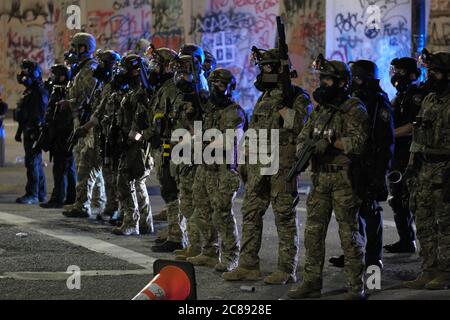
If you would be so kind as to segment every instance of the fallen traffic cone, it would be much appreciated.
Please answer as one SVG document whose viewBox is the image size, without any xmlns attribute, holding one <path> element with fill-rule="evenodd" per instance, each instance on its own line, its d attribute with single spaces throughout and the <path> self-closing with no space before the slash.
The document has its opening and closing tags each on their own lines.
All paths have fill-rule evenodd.
<svg viewBox="0 0 450 320">
<path fill-rule="evenodd" d="M 157 260 L 154 264 L 153 268 L 156 275 L 151 281 L 140 293 L 135 296 L 132 300 L 196 300 L 196 289 L 195 272 L 192 263 L 181 261 Z"/>
</svg>

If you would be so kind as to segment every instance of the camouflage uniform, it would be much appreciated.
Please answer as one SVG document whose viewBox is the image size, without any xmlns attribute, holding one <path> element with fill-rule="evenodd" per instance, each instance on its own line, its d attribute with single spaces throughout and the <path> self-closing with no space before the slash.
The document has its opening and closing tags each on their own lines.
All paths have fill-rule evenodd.
<svg viewBox="0 0 450 320">
<path fill-rule="evenodd" d="M 236 171 L 237 165 L 221 164 L 203 165 L 197 167 L 193 188 L 195 209 L 193 215 L 203 239 L 202 256 L 215 258 L 210 261 L 216 261 L 215 267 L 221 271 L 231 270 L 238 260 L 239 250 L 239 243 L 236 222 L 232 208 L 234 198 L 240 184 L 240 180 Z M 203 130 L 218 129 L 225 135 L 227 129 L 243 129 L 247 121 L 244 110 L 230 100 L 227 106 L 215 106 L 210 102 L 206 105 L 203 124 Z M 216 242 L 217 236 L 216 229 L 221 240 L 221 262 L 223 266 L 217 265 Z M 186 259 L 195 265 L 195 262 L 202 264 L 202 257 Z M 233 154 L 237 155 L 237 147 L 233 141 Z M 226 141 L 223 141 L 223 146 L 226 146 Z"/>
<path fill-rule="evenodd" d="M 297 190 L 296 181 L 286 185 L 285 178 L 294 161 L 296 146 L 296 138 L 300 132 L 309 113 L 311 105 L 310 99 L 305 93 L 301 92 L 294 101 L 293 108 L 288 111 L 286 118 L 282 117 L 278 111 L 284 104 L 282 91 L 278 88 L 271 90 L 266 90 L 259 99 L 254 109 L 250 122 L 249 128 L 255 130 L 264 130 L 279 129 L 279 171 L 272 175 L 261 175 L 262 164 L 245 164 L 244 172 L 245 191 L 242 209 L 243 219 L 239 267 L 232 272 L 224 273 L 223 278 L 227 280 L 256 280 L 259 276 L 251 279 L 244 275 L 243 270 L 255 270 L 254 275 L 259 274 L 260 262 L 258 254 L 261 247 L 263 224 L 263 217 L 270 204 L 272 204 L 279 238 L 278 265 L 278 270 L 270 276 L 265 279 L 265 283 L 272 283 L 271 277 L 279 278 L 281 274 L 285 284 L 290 279 L 296 280 L 296 276 L 298 245 L 298 233 L 295 207 L 297 196 Z M 267 145 L 269 150 L 271 150 L 269 131 L 267 141 L 262 140 L 266 138 L 258 136 L 258 146 Z"/>
<path fill-rule="evenodd" d="M 120 109 L 121 102 L 125 95 L 125 92 L 120 90 L 115 90 L 111 88 L 107 90 L 108 94 L 103 98 L 101 102 L 97 107 L 91 118 L 96 124 L 96 137 L 101 136 L 105 139 L 113 139 L 111 132 L 108 132 L 115 116 L 116 126 L 118 119 L 118 113 Z M 119 205 L 117 193 L 117 180 L 118 154 L 117 150 L 108 150 L 110 154 L 106 155 L 102 153 L 103 161 L 102 171 L 105 183 L 105 188 L 107 200 L 104 212 L 109 215 L 112 215 L 119 210 Z M 107 147 L 111 149 L 112 144 L 113 145 L 117 146 L 118 141 L 111 141 L 111 145 Z M 105 144 L 105 141 L 98 141 L 98 144 Z M 100 149 L 105 152 L 104 145 Z M 108 158 L 108 163 L 105 163 L 106 158 Z M 112 87 L 109 83 L 107 86 Z"/>
<path fill-rule="evenodd" d="M 149 149 L 146 142 L 132 140 L 134 139 L 129 137 L 132 132 L 138 132 L 135 118 L 139 110 L 146 109 L 149 102 L 145 91 L 141 88 L 139 84 L 134 84 L 121 102 L 121 106 L 118 123 L 120 128 L 121 143 L 120 144 L 122 154 L 119 161 L 117 183 L 117 189 L 121 212 L 123 216 L 123 225 L 112 230 L 116 234 L 127 235 L 145 233 L 152 230 L 153 226 L 150 202 L 145 182 L 150 174 L 151 167 Z"/>
<path fill-rule="evenodd" d="M 74 148 L 77 170 L 77 192 L 76 203 L 71 208 L 80 210 L 89 215 L 91 214 L 91 206 L 90 206 L 94 184 L 102 181 L 96 181 L 101 173 L 95 164 L 99 163 L 94 148 L 94 134 L 91 132 L 87 137 L 80 139 Z M 87 99 L 89 99 L 97 81 L 93 76 L 93 72 L 96 68 L 98 64 L 94 59 L 87 59 L 80 63 L 80 69 L 73 81 L 69 84 L 68 93 L 68 98 L 71 103 L 71 107 L 74 113 L 74 128 L 80 127 L 79 117 L 80 119 L 79 108 Z M 101 198 L 104 197 L 104 191 L 99 192 Z"/>
<path fill-rule="evenodd" d="M 450 89 L 442 95 L 430 94 L 425 98 L 418 116 L 422 120 L 415 124 L 413 131 L 413 141 L 411 147 L 414 161 L 413 165 L 417 168 L 416 176 L 408 182 L 411 191 L 410 204 L 411 209 L 415 214 L 418 238 L 421 246 L 422 266 L 424 274 L 438 274 L 447 273 L 448 282 L 450 283 L 450 161 Z"/>
<path fill-rule="evenodd" d="M 313 173 L 312 178 L 313 188 L 307 199 L 307 219 L 305 227 L 305 262 L 303 278 L 305 283 L 316 283 L 321 290 L 322 284 L 322 274 L 324 261 L 326 233 L 333 209 L 339 226 L 339 232 L 342 248 L 346 257 L 344 270 L 346 274 L 351 291 L 356 292 L 363 290 L 364 253 L 364 242 L 358 232 L 358 211 L 361 201 L 357 195 L 355 185 L 350 173 L 351 159 L 359 156 L 364 150 L 368 138 L 369 122 L 367 111 L 361 101 L 356 98 L 351 98 L 341 104 L 325 130 L 333 130 L 336 136 L 342 140 L 345 148 L 342 152 L 335 148 L 329 148 L 325 155 L 313 157 L 312 164 Z M 324 128 L 326 120 L 332 111 L 328 108 L 319 105 L 314 111 L 310 119 L 298 138 L 300 147 Z"/>
<path fill-rule="evenodd" d="M 178 198 L 179 192 L 176 177 L 176 168 L 170 161 L 170 150 L 165 152 L 164 146 L 170 147 L 171 132 L 164 132 L 162 137 L 162 145 L 152 150 L 152 155 L 154 159 L 156 173 L 161 189 L 161 195 L 167 206 L 168 237 L 167 240 L 174 242 L 182 242 L 183 234 L 180 227 L 179 202 Z M 158 121 L 162 119 L 168 106 L 167 103 L 172 106 L 176 100 L 181 98 L 177 92 L 173 79 L 167 79 L 161 86 L 154 96 L 149 111 L 149 117 Z M 153 135 L 153 130 L 146 137 Z"/>
</svg>

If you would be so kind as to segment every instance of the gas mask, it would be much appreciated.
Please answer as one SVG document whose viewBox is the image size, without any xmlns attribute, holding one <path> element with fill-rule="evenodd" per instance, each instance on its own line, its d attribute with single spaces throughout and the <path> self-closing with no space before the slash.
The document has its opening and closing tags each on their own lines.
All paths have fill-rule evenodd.
<svg viewBox="0 0 450 320">
<path fill-rule="evenodd" d="M 450 82 L 448 78 L 448 73 L 439 70 L 433 69 L 428 69 L 428 81 L 432 92 L 441 93 L 445 91 L 449 86 Z M 437 73 L 441 73 L 442 75 L 442 79 L 438 79 L 437 74 Z"/>
<path fill-rule="evenodd" d="M 267 90 L 271 90 L 277 87 L 278 81 L 278 68 L 273 64 L 263 64 L 259 65 L 260 72 L 257 76 L 256 80 L 254 84 L 256 89 L 263 92 Z"/>
<path fill-rule="evenodd" d="M 95 78 L 100 81 L 106 83 L 110 81 L 112 76 L 112 66 L 108 66 L 104 64 L 106 63 L 101 62 L 94 71 L 93 74 L 94 78 Z"/>
<path fill-rule="evenodd" d="M 197 69 L 194 65 L 195 62 L 191 56 L 182 56 L 175 62 L 174 67 L 175 72 L 174 76 L 174 80 L 176 87 L 184 93 L 190 93 L 194 92 L 197 88 L 196 87 L 196 81 L 195 77 L 199 78 L 199 72 L 196 70 L 201 70 L 201 66 L 197 64 Z"/>
<path fill-rule="evenodd" d="M 118 64 L 113 67 L 111 84 L 114 89 L 120 89 L 127 86 L 129 82 L 128 70 L 127 70 Z"/>
<path fill-rule="evenodd" d="M 150 85 L 155 86 L 156 86 L 161 83 L 162 78 L 161 75 L 162 67 L 155 59 L 151 59 L 149 63 L 149 67 L 148 80 Z"/>
<path fill-rule="evenodd" d="M 31 78 L 27 72 L 23 70 L 22 71 L 22 72 L 17 75 L 17 79 L 18 83 L 24 85 L 25 87 L 29 87 L 31 86 L 33 82 L 33 78 Z"/>
<path fill-rule="evenodd" d="M 209 82 L 210 93 L 209 98 L 212 103 L 216 106 L 221 107 L 225 107 L 228 103 L 230 100 L 231 93 L 229 93 L 229 89 L 227 85 L 227 84 L 224 83 L 219 81 L 214 81 L 216 82 Z"/>
<path fill-rule="evenodd" d="M 407 90 L 411 84 L 412 83 L 406 70 L 404 69 L 398 69 L 392 66 L 391 67 L 390 71 L 391 81 L 392 85 L 395 87 L 398 92 L 403 92 Z"/>
<path fill-rule="evenodd" d="M 339 87 L 338 80 L 334 78 L 331 79 L 333 79 L 333 83 L 330 87 L 326 82 L 322 81 L 328 77 L 323 77 L 321 76 L 320 86 L 313 92 L 313 96 L 315 100 L 318 104 L 323 105 L 333 102 L 334 102 L 341 92 L 342 91 Z"/>
</svg>

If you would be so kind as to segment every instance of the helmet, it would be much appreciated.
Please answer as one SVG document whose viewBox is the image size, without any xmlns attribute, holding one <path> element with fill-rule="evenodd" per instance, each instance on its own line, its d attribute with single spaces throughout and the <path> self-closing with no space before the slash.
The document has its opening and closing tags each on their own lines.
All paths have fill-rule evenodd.
<svg viewBox="0 0 450 320">
<path fill-rule="evenodd" d="M 155 49 L 155 47 L 151 44 L 146 51 L 145 55 L 148 59 L 153 60 L 163 65 L 166 65 L 170 63 L 174 60 L 176 59 L 177 55 L 176 51 L 173 50 L 168 48 L 163 48 Z"/>
<path fill-rule="evenodd" d="M 401 58 L 396 58 L 391 61 L 391 77 L 395 72 L 397 70 L 405 70 L 408 75 L 412 73 L 415 73 L 417 77 L 419 77 L 421 73 L 420 69 L 418 68 L 416 59 L 408 57 L 403 57 Z"/>
<path fill-rule="evenodd" d="M 102 50 L 100 49 L 96 51 L 95 55 L 98 60 L 103 63 L 108 65 L 112 65 L 120 61 L 121 59 L 121 55 L 117 52 L 113 50 Z"/>
<path fill-rule="evenodd" d="M 42 72 L 40 67 L 36 62 L 26 59 L 24 60 L 23 60 L 20 67 L 22 71 L 23 74 L 29 76 L 29 77 L 34 79 L 38 79 L 42 77 Z"/>
<path fill-rule="evenodd" d="M 62 64 L 56 64 L 52 66 L 50 70 L 53 75 L 54 75 L 56 80 L 59 81 L 59 79 L 61 76 L 65 76 L 67 81 L 68 79 L 69 81 L 71 74 L 70 70 L 66 65 Z"/>
<path fill-rule="evenodd" d="M 126 72 L 127 73 L 132 71 L 133 70 L 138 69 L 140 68 L 142 63 L 143 63 L 143 59 L 139 56 L 135 54 L 130 54 L 122 58 L 122 60 L 120 62 L 120 67 L 124 69 Z"/>
<path fill-rule="evenodd" d="M 345 63 L 340 61 L 332 60 L 330 61 L 325 59 L 323 55 L 319 53 L 319 55 L 313 63 L 313 69 L 317 72 L 322 76 L 328 76 L 346 81 L 347 83 L 351 83 L 351 72 L 349 66 Z"/>
<path fill-rule="evenodd" d="M 181 47 L 181 48 L 179 52 L 180 59 L 183 56 L 187 56 L 185 55 L 191 56 L 197 60 L 202 66 L 205 61 L 205 55 L 204 51 L 201 47 L 194 44 L 186 44 Z"/>
<path fill-rule="evenodd" d="M 355 62 L 349 62 L 351 73 L 353 77 L 358 77 L 362 79 L 368 80 L 372 79 L 373 80 L 379 80 L 379 74 L 377 65 L 373 62 L 368 60 L 359 60 Z"/>
<path fill-rule="evenodd" d="M 429 69 L 435 69 L 440 70 L 446 72 L 450 72 L 450 53 L 446 52 L 430 53 L 427 49 L 423 49 L 421 54 L 419 58 L 419 64 L 424 66 Z"/>
<path fill-rule="evenodd" d="M 96 48 L 96 40 L 94 36 L 88 33 L 78 33 L 73 36 L 71 43 L 71 46 L 76 50 L 77 54 L 80 46 L 85 46 L 86 48 L 87 54 L 90 54 L 89 55 L 94 53 Z"/>
<path fill-rule="evenodd" d="M 216 59 L 209 51 L 205 51 L 205 62 L 203 65 L 203 69 L 208 76 L 209 76 L 211 72 L 215 69 L 216 69 L 217 64 L 217 60 Z M 208 64 L 210 65 L 205 65 Z"/>
<path fill-rule="evenodd" d="M 208 81 L 210 84 L 223 84 L 226 89 L 225 91 L 227 95 L 231 95 L 232 91 L 236 89 L 236 79 L 232 73 L 228 70 L 223 68 L 218 68 L 211 72 L 209 76 Z"/>
<path fill-rule="evenodd" d="M 147 40 L 143 38 L 142 38 L 138 40 L 135 47 L 134 53 L 139 55 L 143 55 L 147 49 L 151 44 L 150 41 Z"/>
</svg>

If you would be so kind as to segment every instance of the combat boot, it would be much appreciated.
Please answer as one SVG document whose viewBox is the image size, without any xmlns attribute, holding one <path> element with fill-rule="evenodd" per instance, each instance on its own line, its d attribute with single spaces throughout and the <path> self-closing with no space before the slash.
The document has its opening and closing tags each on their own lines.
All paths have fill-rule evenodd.
<svg viewBox="0 0 450 320">
<path fill-rule="evenodd" d="M 168 211 L 167 207 L 164 207 L 159 214 L 153 216 L 154 221 L 162 222 L 166 222 L 167 220 L 167 211 Z"/>
<path fill-rule="evenodd" d="M 131 226 L 121 225 L 123 226 L 113 228 L 112 231 L 113 234 L 121 236 L 126 236 L 139 235 L 139 229 L 135 226 Z"/>
<path fill-rule="evenodd" d="M 407 281 L 403 283 L 404 286 L 410 289 L 424 289 L 427 284 L 436 278 L 436 272 L 426 271 L 428 272 L 424 272 L 420 275 L 415 280 L 411 281 Z"/>
<path fill-rule="evenodd" d="M 199 254 L 199 255 L 192 257 L 186 258 L 186 261 L 191 263 L 195 266 L 204 266 L 214 268 L 217 263 L 219 262 L 217 257 L 208 256 L 203 254 Z"/>
<path fill-rule="evenodd" d="M 222 258 L 222 262 L 217 263 L 214 267 L 215 271 L 222 272 L 226 272 L 234 270 L 238 265 L 238 259 L 237 257 L 233 259 L 233 258 L 227 260 Z"/>
<path fill-rule="evenodd" d="M 289 290 L 287 294 L 288 297 L 292 299 L 297 299 L 320 298 L 322 295 L 321 290 L 322 286 L 320 282 L 303 282 L 301 285 L 294 289 Z"/>
<path fill-rule="evenodd" d="M 182 261 L 186 261 L 187 258 L 195 257 L 201 253 L 199 250 L 193 247 L 190 246 L 184 249 L 174 251 L 175 256 L 175 260 Z"/>
<path fill-rule="evenodd" d="M 277 270 L 264 278 L 264 283 L 270 285 L 283 285 L 289 283 L 295 283 L 296 281 L 296 277 L 289 273 L 279 270 Z"/>
<path fill-rule="evenodd" d="M 257 281 L 261 279 L 261 273 L 259 269 L 247 269 L 242 267 L 238 267 L 232 271 L 223 273 L 222 276 L 223 279 L 229 281 Z"/>
<path fill-rule="evenodd" d="M 167 240 L 163 243 L 159 245 L 152 246 L 151 248 L 152 252 L 166 253 L 170 253 L 175 251 L 176 250 L 184 248 L 181 242 L 176 242 Z"/>
<path fill-rule="evenodd" d="M 167 241 L 168 235 L 168 228 L 164 228 L 166 229 L 162 229 L 157 233 L 157 237 L 154 242 L 157 244 L 162 244 Z"/>
<path fill-rule="evenodd" d="M 89 218 L 91 217 L 91 213 L 85 210 L 77 208 L 74 208 L 68 211 L 64 211 L 62 214 L 67 217 L 70 218 Z"/>
<path fill-rule="evenodd" d="M 450 272 L 441 272 L 443 273 L 438 273 L 436 277 L 431 281 L 425 285 L 425 289 L 430 290 L 446 290 L 450 288 Z"/>
</svg>

